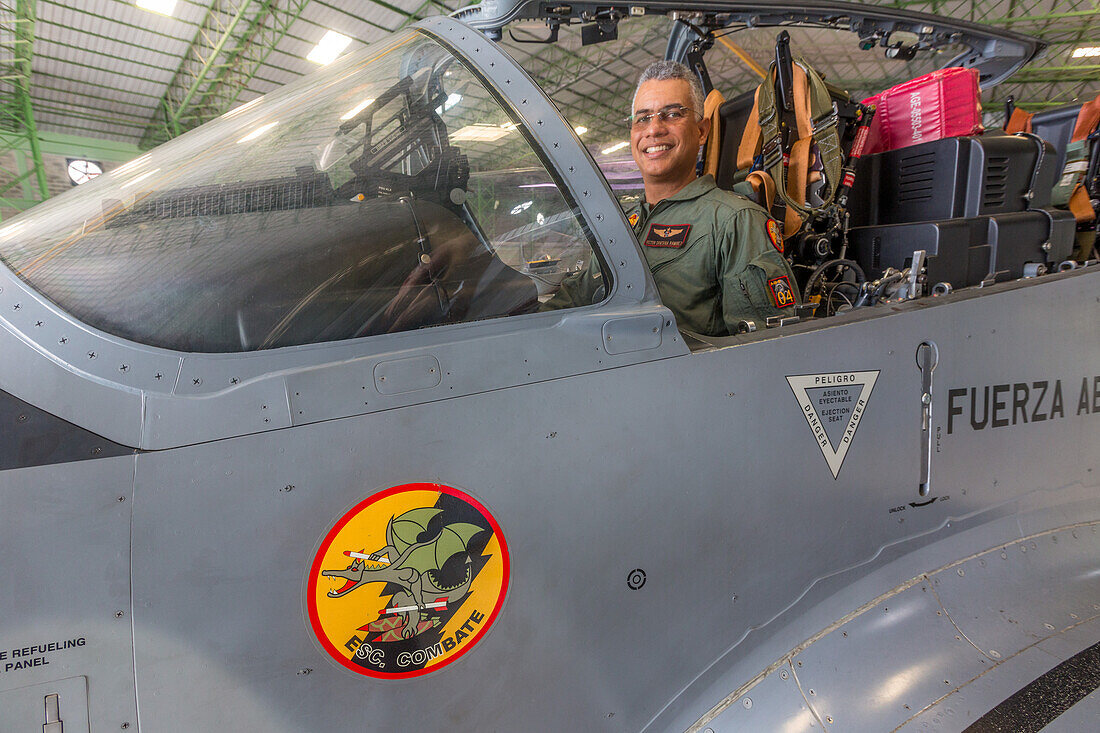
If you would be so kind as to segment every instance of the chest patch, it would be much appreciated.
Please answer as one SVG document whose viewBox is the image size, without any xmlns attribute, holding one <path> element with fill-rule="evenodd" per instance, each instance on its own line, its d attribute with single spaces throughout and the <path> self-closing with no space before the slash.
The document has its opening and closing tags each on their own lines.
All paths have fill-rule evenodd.
<svg viewBox="0 0 1100 733">
<path fill-rule="evenodd" d="M 674 225 L 652 224 L 649 229 L 643 244 L 648 247 L 675 248 L 680 248 L 686 243 L 691 226 L 690 224 Z"/>
<path fill-rule="evenodd" d="M 784 308 L 794 305 L 795 301 L 794 293 L 787 276 L 785 275 L 779 277 L 767 280 L 767 284 L 775 306 L 778 308 Z"/>
</svg>

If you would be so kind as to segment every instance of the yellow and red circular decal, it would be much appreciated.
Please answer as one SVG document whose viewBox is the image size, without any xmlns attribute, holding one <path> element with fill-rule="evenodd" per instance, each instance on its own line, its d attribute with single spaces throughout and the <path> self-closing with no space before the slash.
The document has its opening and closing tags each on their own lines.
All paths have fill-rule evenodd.
<svg viewBox="0 0 1100 733">
<path fill-rule="evenodd" d="M 779 222 L 774 219 L 769 218 L 766 225 L 767 233 L 771 242 L 777 251 L 782 255 L 784 251 L 784 243 Z"/>
<path fill-rule="evenodd" d="M 416 483 L 389 488 L 360 502 L 337 521 L 322 541 L 312 564 L 306 588 L 309 619 L 319 643 L 341 665 L 359 674 L 386 679 L 415 677 L 440 669 L 469 651 L 489 629 L 503 605 L 509 582 L 509 558 L 505 539 L 494 517 L 477 501 L 460 490 L 437 484 Z"/>
</svg>

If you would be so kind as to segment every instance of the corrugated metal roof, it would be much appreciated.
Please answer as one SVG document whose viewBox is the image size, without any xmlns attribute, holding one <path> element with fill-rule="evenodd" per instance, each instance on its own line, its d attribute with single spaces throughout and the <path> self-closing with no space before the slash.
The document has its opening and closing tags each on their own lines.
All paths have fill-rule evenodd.
<svg viewBox="0 0 1100 733">
<path fill-rule="evenodd" d="M 245 56 L 264 59 L 244 79 L 214 71 L 197 88 L 238 104 L 275 89 L 318 67 L 304 58 L 329 28 L 354 38 L 350 50 L 377 42 L 418 15 L 436 14 L 466 4 L 464 0 L 426 3 L 421 0 L 273 0 L 274 14 L 259 19 L 263 3 L 246 0 L 178 0 L 173 18 L 138 9 L 132 0 L 38 0 L 32 92 L 38 128 L 136 143 L 153 141 L 166 103 L 181 98 L 233 17 L 241 10 L 241 20 L 230 35 L 222 51 L 239 50 L 251 26 L 263 29 L 250 37 Z M 628 19 L 619 24 L 619 42 L 582 47 L 576 27 L 564 29 L 556 46 L 517 43 L 506 36 L 504 46 L 541 82 L 572 122 L 593 128 L 587 141 L 621 136 L 624 105 L 639 69 L 663 54 L 669 21 L 663 18 Z M 1014 80 L 987 94 L 987 110 L 997 109 L 1010 93 L 1020 105 L 1039 108 L 1095 95 L 1100 89 L 1097 60 L 1069 58 L 1077 44 L 1100 45 L 1099 10 L 1093 0 L 1041 0 L 1028 4 L 1007 0 L 904 0 L 905 7 L 1007 26 L 1017 31 L 1038 35 L 1054 44 L 1046 56 Z M 809 59 L 831 78 L 857 94 L 871 93 L 930 69 L 929 61 L 889 62 L 879 53 L 860 53 L 850 38 L 838 43 L 827 31 L 805 30 L 800 38 Z M 707 56 L 712 76 L 727 98 L 756 85 L 756 76 L 733 54 L 718 46 Z M 768 64 L 775 31 L 749 31 L 736 34 L 735 40 L 758 64 Z M 272 30 L 285 25 L 287 9 L 301 7 L 301 13 L 281 36 Z M 546 30 L 536 23 L 527 37 L 543 35 Z"/>
</svg>

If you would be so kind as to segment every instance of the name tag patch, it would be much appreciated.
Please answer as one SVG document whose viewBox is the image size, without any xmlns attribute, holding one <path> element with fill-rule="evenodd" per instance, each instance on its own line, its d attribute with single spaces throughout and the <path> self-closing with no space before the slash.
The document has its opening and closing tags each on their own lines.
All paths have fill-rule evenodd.
<svg viewBox="0 0 1100 733">
<path fill-rule="evenodd" d="M 679 248 L 685 244 L 691 228 L 691 224 L 679 225 L 672 225 L 652 224 L 649 229 L 643 244 L 648 247 Z"/>
<path fill-rule="evenodd" d="M 779 308 L 783 308 L 791 306 L 795 304 L 795 298 L 793 290 L 786 275 L 767 280 L 767 284 L 773 300 L 774 305 Z"/>
</svg>

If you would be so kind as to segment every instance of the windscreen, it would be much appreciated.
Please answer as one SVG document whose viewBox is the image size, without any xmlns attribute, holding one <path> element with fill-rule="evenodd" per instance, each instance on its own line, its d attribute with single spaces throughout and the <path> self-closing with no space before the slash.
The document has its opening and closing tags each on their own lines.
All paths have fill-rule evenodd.
<svg viewBox="0 0 1100 733">
<path fill-rule="evenodd" d="M 38 291 L 90 326 L 140 343 L 182 351 L 234 352 L 354 338 L 536 311 L 570 272 L 597 267 L 588 230 L 520 126 L 484 83 L 448 50 L 418 31 L 407 31 L 382 46 L 372 46 L 298 82 L 237 109 L 41 206 L 0 228 L 0 260 Z"/>
</svg>

